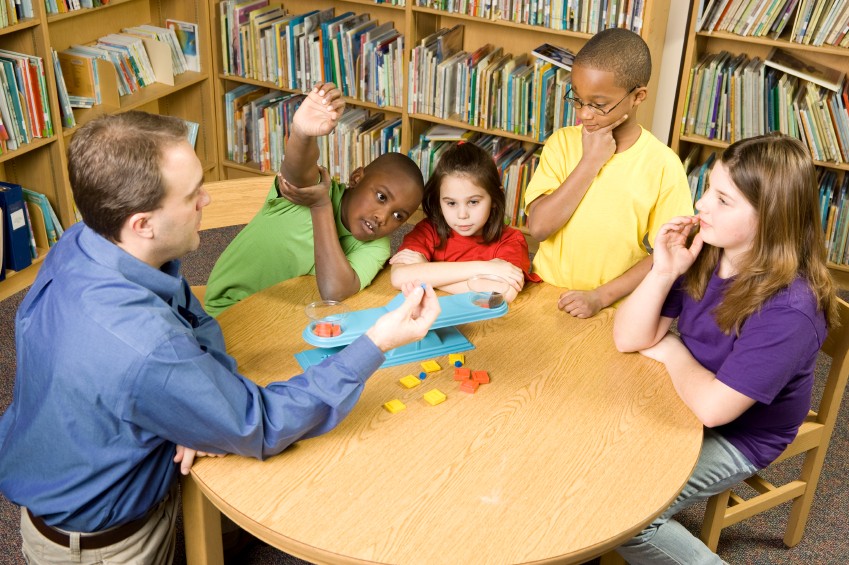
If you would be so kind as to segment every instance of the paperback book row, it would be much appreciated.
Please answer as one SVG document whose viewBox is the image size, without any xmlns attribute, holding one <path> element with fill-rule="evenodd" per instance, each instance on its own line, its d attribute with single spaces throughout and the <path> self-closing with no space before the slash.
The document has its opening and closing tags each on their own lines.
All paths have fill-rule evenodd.
<svg viewBox="0 0 849 565">
<path fill-rule="evenodd" d="M 0 280 L 5 279 L 5 270 L 19 271 L 29 267 L 34 259 L 38 258 L 40 253 L 44 253 L 58 241 L 64 231 L 59 220 L 46 196 L 13 183 L 0 181 L 0 243 L 0 254 Z"/>
<path fill-rule="evenodd" d="M 417 0 L 415 5 L 492 20 L 500 20 L 544 27 L 557 30 L 568 30 L 585 33 L 595 33 L 607 28 L 622 27 L 640 34 L 643 25 L 644 0 Z"/>
<path fill-rule="evenodd" d="M 74 45 L 60 52 L 52 52 L 54 68 L 63 123 L 66 128 L 75 126 L 74 108 L 88 108 L 104 103 L 111 106 L 119 106 L 118 98 L 134 93 L 156 82 L 174 86 L 174 77 L 188 71 L 200 71 L 196 45 L 197 25 L 169 19 L 164 27 L 145 24 L 122 29 L 122 33 L 109 34 L 100 38 L 92 45 Z"/>
<path fill-rule="evenodd" d="M 433 127 L 420 137 L 419 143 L 409 151 L 409 156 L 420 166 L 426 183 L 443 153 L 456 142 L 461 141 L 472 143 L 481 147 L 492 155 L 500 175 L 506 200 L 505 221 L 516 227 L 526 226 L 527 219 L 524 209 L 524 198 L 525 190 L 539 162 L 542 148 L 534 145 L 530 147 L 517 140 L 497 136 L 438 125 Z"/>
<path fill-rule="evenodd" d="M 725 51 L 705 55 L 690 71 L 686 103 L 680 127 L 682 135 L 696 135 L 728 142 L 778 130 L 806 142 L 814 159 L 825 162 L 844 163 L 849 162 L 849 84 L 844 73 L 801 60 L 779 49 L 774 49 L 764 60 L 742 54 L 735 56 Z"/>
<path fill-rule="evenodd" d="M 44 0 L 47 13 L 50 14 L 64 13 L 84 9 L 97 8 L 109 4 L 109 0 Z"/>
<path fill-rule="evenodd" d="M 0 28 L 14 25 L 25 18 L 34 18 L 32 0 L 0 0 Z"/>
<path fill-rule="evenodd" d="M 304 99 L 304 95 L 244 84 L 238 86 L 225 94 L 225 116 L 227 128 L 227 158 L 236 163 L 257 165 L 262 172 L 278 171 L 284 157 L 286 139 L 288 138 L 294 113 Z M 336 180 L 346 182 L 353 170 L 366 165 L 381 154 L 400 151 L 401 117 L 387 117 L 383 112 L 370 112 L 364 109 L 348 107 L 339 120 L 334 131 L 327 136 L 319 138 L 320 162 Z"/>
<path fill-rule="evenodd" d="M 825 169 L 820 169 L 818 180 L 818 194 L 820 206 L 820 217 L 824 233 L 828 262 L 841 265 L 849 265 L 849 193 L 849 173 Z M 708 177 L 717 157 L 715 152 L 710 153 L 703 163 L 695 165 L 699 149 L 695 146 L 684 161 L 694 205 L 702 197 Z"/>
<path fill-rule="evenodd" d="M 307 91 L 317 83 L 332 82 L 340 87 L 344 95 L 383 106 L 400 106 L 402 94 L 402 58 L 405 40 L 391 21 L 381 25 L 368 14 L 343 13 L 337 15 L 334 8 L 297 14 L 288 13 L 282 4 L 259 0 L 238 3 L 234 0 L 225 0 L 219 4 L 220 11 L 222 56 L 225 74 L 271 83 L 281 89 Z"/>
<path fill-rule="evenodd" d="M 698 6 L 696 30 L 705 32 L 722 31 L 744 36 L 782 38 L 792 42 L 817 46 L 828 45 L 849 47 L 849 3 L 844 0 L 703 0 Z"/>
<path fill-rule="evenodd" d="M 31 142 L 36 138 L 45 138 L 53 135 L 53 123 L 48 99 L 43 60 L 37 56 L 0 49 L 0 154 L 15 150 Z"/>
<path fill-rule="evenodd" d="M 439 118 L 457 120 L 477 127 L 501 130 L 543 141 L 555 130 L 561 127 L 575 124 L 575 110 L 563 99 L 571 84 L 571 63 L 574 56 L 570 51 L 543 44 L 531 54 L 512 55 L 504 52 L 502 48 L 487 44 L 471 52 L 463 51 L 463 25 L 458 25 L 449 29 L 443 28 L 424 38 L 412 51 L 409 69 L 409 86 L 408 111 L 414 114 L 428 114 Z"/>
</svg>

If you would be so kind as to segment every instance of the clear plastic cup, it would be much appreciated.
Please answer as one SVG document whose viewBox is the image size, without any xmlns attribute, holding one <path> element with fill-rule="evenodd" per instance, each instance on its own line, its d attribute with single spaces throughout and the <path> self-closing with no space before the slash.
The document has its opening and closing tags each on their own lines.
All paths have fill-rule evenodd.
<svg viewBox="0 0 849 565">
<path fill-rule="evenodd" d="M 509 284 L 507 280 L 497 275 L 489 274 L 479 274 L 471 277 L 468 281 L 468 286 L 472 293 L 471 298 L 473 304 L 485 308 L 496 308 L 504 304 L 505 296 L 509 288 Z"/>
<path fill-rule="evenodd" d="M 336 337 L 342 334 L 345 329 L 345 321 L 350 311 L 350 307 L 339 301 L 327 300 L 321 300 L 308 304 L 305 308 L 305 313 L 310 319 L 310 331 L 317 336 L 327 338 Z"/>
</svg>

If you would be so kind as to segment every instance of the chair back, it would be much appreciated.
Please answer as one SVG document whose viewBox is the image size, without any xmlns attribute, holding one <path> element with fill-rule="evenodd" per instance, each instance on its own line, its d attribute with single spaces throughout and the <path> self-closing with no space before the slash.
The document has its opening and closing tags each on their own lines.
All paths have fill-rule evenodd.
<svg viewBox="0 0 849 565">
<path fill-rule="evenodd" d="M 272 177 L 263 175 L 252 177 L 209 182 L 204 184 L 204 188 L 210 195 L 211 201 L 203 210 L 201 230 L 208 230 L 247 224 L 263 206 L 272 184 Z M 194 285 L 190 288 L 199 301 L 203 303 L 206 289 L 206 285 Z"/>
<path fill-rule="evenodd" d="M 810 412 L 800 428 L 795 439 L 776 460 L 772 465 L 794 456 L 803 455 L 804 459 L 798 478 L 778 487 L 757 474 L 744 481 L 759 494 L 747 499 L 730 490 L 713 496 L 708 501 L 700 539 L 715 552 L 722 529 L 787 501 L 793 500 L 784 539 L 785 546 L 792 547 L 801 541 L 811 508 L 827 450 L 834 428 L 849 374 L 849 303 L 838 298 L 838 326 L 831 329 L 821 351 L 832 359 L 818 410 Z"/>
<path fill-rule="evenodd" d="M 262 206 L 269 191 L 272 183 L 272 177 L 266 176 L 256 176 L 251 178 L 231 179 L 205 183 L 204 187 L 211 197 L 211 203 L 204 208 L 201 229 L 205 230 L 247 224 Z"/>
</svg>

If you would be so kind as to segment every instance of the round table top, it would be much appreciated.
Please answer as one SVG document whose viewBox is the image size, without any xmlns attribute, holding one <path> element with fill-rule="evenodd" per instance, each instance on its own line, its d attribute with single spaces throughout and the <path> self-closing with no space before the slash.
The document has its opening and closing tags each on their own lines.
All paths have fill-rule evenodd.
<svg viewBox="0 0 849 565">
<path fill-rule="evenodd" d="M 192 471 L 198 486 L 219 509 L 249 531 L 284 551 L 317 563 L 485 563 L 580 562 L 602 554 L 638 532 L 673 501 L 691 473 L 701 448 L 702 426 L 677 395 L 662 365 L 637 354 L 619 354 L 612 343 L 612 311 L 608 309 L 588 320 L 578 320 L 556 310 L 560 289 L 544 284 L 528 284 L 504 317 L 460 326 L 460 330 L 477 348 L 465 353 L 467 368 L 488 371 L 492 381 L 471 394 L 461 392 L 445 356 L 436 359 L 444 368 L 413 389 L 403 388 L 398 379 L 422 371 L 417 362 L 379 370 L 372 376 L 354 410 L 340 425 L 323 436 L 302 441 L 264 462 L 236 456 L 201 460 Z M 300 277 L 262 291 L 219 316 L 229 351 L 239 362 L 240 372 L 262 385 L 302 372 L 292 354 L 310 348 L 300 336 L 308 322 L 303 306 L 319 298 L 313 277 Z M 346 301 L 354 310 L 383 305 L 396 295 L 384 270 L 370 287 Z M 435 387 L 447 394 L 447 401 L 432 407 L 421 396 Z M 389 400 L 400 399 L 407 407 L 394 415 L 382 407 Z"/>
</svg>

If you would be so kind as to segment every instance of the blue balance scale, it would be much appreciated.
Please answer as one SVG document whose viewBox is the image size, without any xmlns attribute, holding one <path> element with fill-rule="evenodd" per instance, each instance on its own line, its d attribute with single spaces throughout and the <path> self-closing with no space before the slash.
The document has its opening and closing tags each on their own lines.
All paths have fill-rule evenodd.
<svg viewBox="0 0 849 565">
<path fill-rule="evenodd" d="M 509 308 L 498 293 L 467 292 L 460 294 L 439 297 L 441 312 L 425 337 L 420 340 L 387 352 L 382 368 L 428 359 L 444 355 L 471 350 L 475 347 L 455 326 L 468 323 L 502 317 Z M 295 357 L 303 369 L 320 363 L 328 357 L 338 352 L 362 335 L 383 315 L 399 306 L 404 302 L 404 293 L 400 293 L 385 306 L 351 312 L 341 321 L 342 333 L 334 337 L 320 337 L 313 332 L 315 321 L 307 325 L 302 334 L 304 341 L 318 348 L 295 353 Z"/>
</svg>

